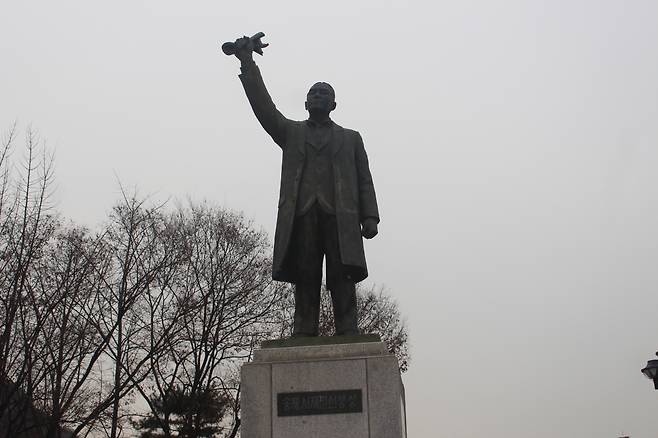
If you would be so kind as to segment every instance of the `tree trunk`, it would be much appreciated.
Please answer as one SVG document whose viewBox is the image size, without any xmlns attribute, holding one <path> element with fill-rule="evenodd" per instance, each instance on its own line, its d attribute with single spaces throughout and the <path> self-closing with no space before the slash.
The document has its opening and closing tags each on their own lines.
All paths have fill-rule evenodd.
<svg viewBox="0 0 658 438">
<path fill-rule="evenodd" d="M 233 428 L 230 434 L 227 438 L 235 438 L 239 430 L 239 428 L 241 423 L 241 419 L 236 417 L 235 420 Z"/>
<path fill-rule="evenodd" d="M 122 355 L 123 333 L 123 327 L 122 323 L 123 315 L 123 305 L 125 288 L 122 287 L 120 293 L 118 305 L 117 320 L 118 320 L 117 333 L 117 344 L 115 370 L 114 383 L 114 396 L 111 421 L 111 427 L 110 438 L 117 438 L 118 418 L 119 412 L 121 381 L 121 367 Z"/>
</svg>

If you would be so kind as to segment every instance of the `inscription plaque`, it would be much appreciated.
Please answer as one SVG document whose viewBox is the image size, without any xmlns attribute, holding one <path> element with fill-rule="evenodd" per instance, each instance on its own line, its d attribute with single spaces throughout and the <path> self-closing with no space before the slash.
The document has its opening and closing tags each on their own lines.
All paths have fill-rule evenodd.
<svg viewBox="0 0 658 438">
<path fill-rule="evenodd" d="M 362 402 L 362 390 L 358 389 L 356 390 L 343 390 L 329 391 L 307 392 L 281 393 L 277 393 L 277 408 L 278 416 L 292 416 L 315 415 L 349 413 L 359 413 L 363 411 Z"/>
</svg>

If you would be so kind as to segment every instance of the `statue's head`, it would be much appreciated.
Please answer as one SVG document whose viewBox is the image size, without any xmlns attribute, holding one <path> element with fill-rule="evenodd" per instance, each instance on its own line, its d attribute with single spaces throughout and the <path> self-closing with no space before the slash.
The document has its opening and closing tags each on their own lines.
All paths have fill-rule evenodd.
<svg viewBox="0 0 658 438">
<path fill-rule="evenodd" d="M 309 90 L 305 104 L 305 108 L 309 113 L 328 114 L 336 108 L 335 95 L 334 89 L 328 83 L 322 82 L 317 82 Z"/>
</svg>

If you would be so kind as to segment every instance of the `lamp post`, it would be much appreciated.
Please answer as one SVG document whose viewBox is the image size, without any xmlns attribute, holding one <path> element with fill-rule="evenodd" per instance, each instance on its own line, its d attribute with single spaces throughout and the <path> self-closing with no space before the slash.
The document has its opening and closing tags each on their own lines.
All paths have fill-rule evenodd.
<svg viewBox="0 0 658 438">
<path fill-rule="evenodd" d="M 646 367 L 640 371 L 649 379 L 653 380 L 655 389 L 658 390 L 658 359 L 648 360 Z M 656 354 L 658 357 L 658 352 Z"/>
</svg>

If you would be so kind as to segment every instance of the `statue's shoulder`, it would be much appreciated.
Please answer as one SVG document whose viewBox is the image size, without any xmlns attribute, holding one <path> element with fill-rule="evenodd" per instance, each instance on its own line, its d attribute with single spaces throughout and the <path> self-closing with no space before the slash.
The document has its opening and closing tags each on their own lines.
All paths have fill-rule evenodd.
<svg viewBox="0 0 658 438">
<path fill-rule="evenodd" d="M 357 131 L 352 129 L 346 128 L 340 126 L 335 124 L 335 128 L 338 132 L 342 132 L 346 140 L 351 143 L 351 142 L 355 142 L 359 141 L 360 137 L 360 133 Z"/>
<path fill-rule="evenodd" d="M 359 135 L 358 131 L 341 126 L 334 122 L 334 130 L 341 131 L 347 136 L 357 136 Z"/>
</svg>

